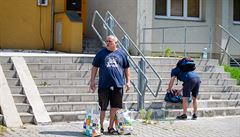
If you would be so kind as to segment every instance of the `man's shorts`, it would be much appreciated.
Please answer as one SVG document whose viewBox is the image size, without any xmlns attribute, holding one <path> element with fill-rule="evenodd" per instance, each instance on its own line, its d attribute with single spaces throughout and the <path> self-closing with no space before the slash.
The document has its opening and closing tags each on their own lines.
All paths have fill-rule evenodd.
<svg viewBox="0 0 240 137">
<path fill-rule="evenodd" d="M 123 92 L 123 88 L 107 88 L 105 89 L 98 89 L 98 93 L 99 105 L 100 106 L 102 111 L 106 111 L 109 103 L 110 102 L 111 109 L 112 108 L 122 108 L 122 104 Z"/>
<path fill-rule="evenodd" d="M 192 78 L 188 80 L 189 81 L 184 82 L 183 87 L 183 97 L 190 97 L 190 93 L 192 92 L 192 96 L 196 98 L 198 96 L 200 84 L 201 83 L 200 78 Z"/>
</svg>

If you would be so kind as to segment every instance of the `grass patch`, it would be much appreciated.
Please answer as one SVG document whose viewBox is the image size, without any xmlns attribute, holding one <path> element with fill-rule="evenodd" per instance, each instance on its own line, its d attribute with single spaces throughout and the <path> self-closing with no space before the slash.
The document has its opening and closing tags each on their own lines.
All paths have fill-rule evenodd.
<svg viewBox="0 0 240 137">
<path fill-rule="evenodd" d="M 224 64 L 224 68 L 225 72 L 230 72 L 231 78 L 233 78 L 237 80 L 237 85 L 240 85 L 240 68 L 236 67 L 232 67 L 225 65 Z"/>
</svg>

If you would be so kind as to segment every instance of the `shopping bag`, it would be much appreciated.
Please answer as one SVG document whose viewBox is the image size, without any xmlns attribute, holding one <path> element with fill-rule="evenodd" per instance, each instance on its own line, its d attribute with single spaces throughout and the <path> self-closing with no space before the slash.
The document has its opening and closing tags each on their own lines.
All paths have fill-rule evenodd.
<svg viewBox="0 0 240 137">
<path fill-rule="evenodd" d="M 100 114 L 98 110 L 97 110 L 89 109 L 91 110 L 87 110 L 86 113 L 83 126 L 84 130 L 86 136 L 93 137 L 99 136 L 101 135 L 101 131 L 100 128 L 101 130 L 100 119 Z"/>
<path fill-rule="evenodd" d="M 129 115 L 129 111 L 126 109 L 121 109 L 117 111 L 115 117 L 115 126 L 118 133 L 119 134 L 125 135 L 130 134 L 131 134 L 132 130 L 133 132 L 132 124 L 132 120 Z"/>
</svg>

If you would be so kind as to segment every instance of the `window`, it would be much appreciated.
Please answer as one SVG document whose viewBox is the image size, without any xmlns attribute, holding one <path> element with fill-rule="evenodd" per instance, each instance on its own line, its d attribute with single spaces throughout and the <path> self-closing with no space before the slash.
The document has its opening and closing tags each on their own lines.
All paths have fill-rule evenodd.
<svg viewBox="0 0 240 137">
<path fill-rule="evenodd" d="M 203 0 L 155 0 L 155 13 L 156 17 L 163 18 L 178 19 L 195 20 L 200 20 L 201 16 L 201 1 Z"/>
<path fill-rule="evenodd" d="M 234 0 L 234 4 L 233 15 L 233 21 L 236 22 L 240 22 L 240 0 Z"/>
</svg>

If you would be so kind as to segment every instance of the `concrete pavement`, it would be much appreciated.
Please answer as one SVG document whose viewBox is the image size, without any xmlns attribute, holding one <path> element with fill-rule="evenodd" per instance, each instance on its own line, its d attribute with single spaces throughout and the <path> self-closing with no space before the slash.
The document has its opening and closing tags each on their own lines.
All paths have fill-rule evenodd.
<svg viewBox="0 0 240 137">
<path fill-rule="evenodd" d="M 190 120 L 190 119 L 182 121 L 180 120 L 169 120 L 154 122 L 152 120 L 152 124 L 144 124 L 141 120 L 136 120 L 133 124 L 134 131 L 131 135 L 124 135 L 128 137 L 240 137 L 240 116 L 234 116 L 232 117 L 223 117 L 203 118 L 199 118 L 196 120 Z M 25 125 L 21 128 L 0 128 L 0 136 L 3 137 L 84 137 L 83 128 L 82 129 L 83 122 L 63 122 L 59 123 L 54 123 L 50 125 Z M 114 136 L 118 136 L 122 137 L 123 135 L 111 135 L 104 133 L 102 137 Z M 107 129 L 108 124 L 109 123 L 105 122 L 104 128 Z"/>
</svg>

